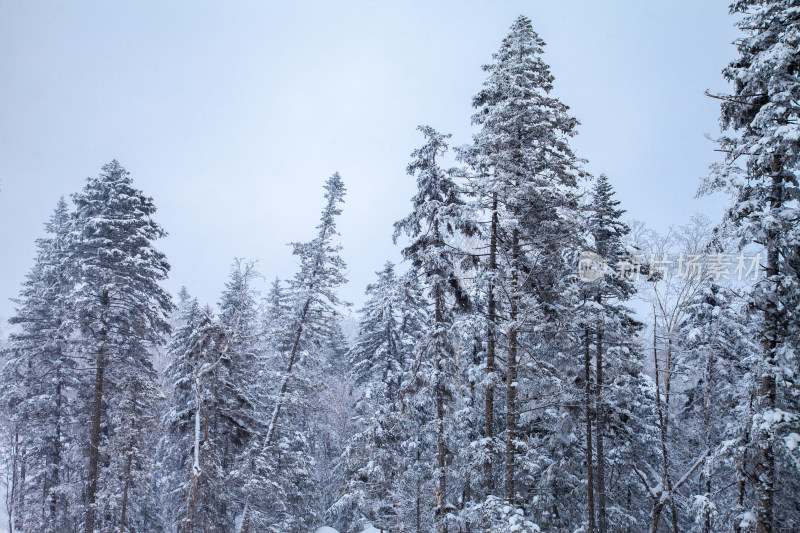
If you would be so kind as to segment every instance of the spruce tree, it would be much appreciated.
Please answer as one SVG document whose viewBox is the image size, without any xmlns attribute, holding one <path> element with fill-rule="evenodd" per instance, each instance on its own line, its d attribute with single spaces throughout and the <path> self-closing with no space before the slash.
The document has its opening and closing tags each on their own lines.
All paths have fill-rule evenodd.
<svg viewBox="0 0 800 533">
<path fill-rule="evenodd" d="M 70 241 L 70 260 L 76 270 L 76 283 L 69 296 L 72 307 L 72 322 L 79 331 L 78 348 L 95 378 L 82 395 L 87 401 L 86 407 L 88 421 L 86 504 L 84 526 L 86 533 L 108 529 L 112 523 L 120 524 L 120 509 L 109 507 L 110 501 L 99 497 L 130 481 L 128 470 L 112 462 L 113 458 L 134 453 L 120 448 L 118 437 L 131 416 L 139 418 L 139 408 L 131 396 L 131 403 L 121 405 L 109 399 L 152 391 L 155 378 L 147 346 L 161 343 L 163 336 L 169 329 L 167 318 L 172 306 L 170 296 L 159 284 L 167 277 L 169 266 L 163 254 L 154 248 L 153 242 L 166 234 L 152 218 L 155 208 L 152 200 L 134 187 L 129 174 L 116 160 L 102 167 L 99 177 L 88 179 L 83 191 L 72 196 L 76 207 Z M 139 454 L 147 443 L 137 438 L 127 444 Z M 138 492 L 130 497 L 140 498 Z"/>
<path fill-rule="evenodd" d="M 318 408 L 321 395 L 326 386 L 323 379 L 330 357 L 339 351 L 338 345 L 342 337 L 338 321 L 341 307 L 347 304 L 338 297 L 336 289 L 345 282 L 344 271 L 346 266 L 339 254 L 341 247 L 337 242 L 336 217 L 341 214 L 340 204 L 344 202 L 345 186 L 336 172 L 325 183 L 325 203 L 315 239 L 305 243 L 293 243 L 293 252 L 300 262 L 299 270 L 289 282 L 285 293 L 273 287 L 270 311 L 278 322 L 269 333 L 272 346 L 271 360 L 264 362 L 272 387 L 264 401 L 267 407 L 263 437 L 254 442 L 247 454 L 247 463 L 254 474 L 243 487 L 245 507 L 239 529 L 242 533 L 255 529 L 261 530 L 270 527 L 280 531 L 308 528 L 321 518 L 320 496 L 313 485 L 314 440 L 319 430 L 313 410 Z"/>
<path fill-rule="evenodd" d="M 70 460 L 69 450 L 74 444 L 75 433 L 72 429 L 75 413 L 70 397 L 75 391 L 80 380 L 75 361 L 70 355 L 68 315 L 68 295 L 74 285 L 68 257 L 67 241 L 71 226 L 67 204 L 62 197 L 45 227 L 48 237 L 38 240 L 36 260 L 16 301 L 17 309 L 9 321 L 19 328 L 10 337 L 6 352 L 9 356 L 3 371 L 4 408 L 8 411 L 9 425 L 15 431 L 17 446 L 16 451 L 24 461 L 25 475 L 11 477 L 19 483 L 9 488 L 9 495 L 17 500 L 11 522 L 15 528 L 47 532 L 73 530 L 77 503 L 75 493 L 70 490 L 67 471 L 79 467 Z"/>
<path fill-rule="evenodd" d="M 489 76 L 472 103 L 477 110 L 472 119 L 481 129 L 461 155 L 473 171 L 471 192 L 488 219 L 488 259 L 483 268 L 487 289 L 487 370 L 484 438 L 488 448 L 483 473 L 485 490 L 514 504 L 525 490 L 516 482 L 521 473 L 518 454 L 527 448 L 519 414 L 534 395 L 527 393 L 526 387 L 540 388 L 537 380 L 547 381 L 553 389 L 564 389 L 554 378 L 564 373 L 557 364 L 570 365 L 566 357 L 553 359 L 552 354 L 566 354 L 573 340 L 569 334 L 557 334 L 575 329 L 569 324 L 575 290 L 568 259 L 581 241 L 580 217 L 577 212 L 577 184 L 581 175 L 580 164 L 569 144 L 578 124 L 563 103 L 551 95 L 553 77 L 542 57 L 544 42 L 533 30 L 529 18 L 519 16 L 490 64 L 483 67 Z M 494 431 L 494 400 L 497 377 L 496 359 L 503 362 L 505 383 L 504 447 L 501 490 L 494 489 L 492 472 Z M 543 358 L 534 363 L 530 353 Z M 542 426 L 531 419 L 523 423 Z M 542 361 L 556 363 L 550 368 Z"/>
<path fill-rule="evenodd" d="M 369 298 L 362 309 L 358 335 L 349 355 L 356 400 L 353 432 L 342 453 L 341 465 L 347 480 L 340 497 L 331 509 L 332 515 L 344 515 L 345 523 L 355 524 L 364 519 L 375 527 L 391 530 L 397 529 L 403 518 L 399 515 L 400 503 L 411 495 L 403 493 L 401 479 L 407 462 L 399 445 L 410 437 L 405 433 L 409 426 L 400 410 L 401 404 L 398 400 L 398 392 L 413 355 L 413 351 L 426 326 L 426 304 L 414 270 L 399 278 L 395 273 L 393 263 L 387 262 L 375 283 L 368 285 L 366 292 Z"/>
<path fill-rule="evenodd" d="M 725 160 L 713 167 L 700 192 L 726 191 L 732 199 L 722 225 L 743 247 L 753 243 L 763 247 L 765 255 L 765 279 L 757 284 L 750 297 L 753 304 L 763 312 L 762 359 L 756 371 L 760 376 L 758 409 L 753 418 L 753 438 L 757 445 L 759 456 L 756 476 L 758 480 L 757 533 L 771 533 L 797 524 L 795 507 L 788 504 L 791 469 L 782 470 L 779 463 L 789 464 L 797 460 L 797 447 L 790 451 L 783 438 L 796 428 L 798 418 L 797 383 L 786 377 L 797 370 L 798 322 L 793 312 L 799 277 L 793 259 L 800 244 L 797 200 L 800 196 L 796 174 L 800 157 L 798 146 L 797 123 L 800 82 L 797 66 L 800 61 L 800 20 L 797 16 L 797 3 L 793 0 L 736 0 L 731 6 L 731 13 L 741 17 L 737 23 L 743 35 L 735 42 L 740 55 L 723 70 L 723 75 L 733 86 L 732 94 L 716 96 L 722 100 L 720 122 L 725 134 L 719 140 L 720 148 L 726 155 Z M 779 473 L 786 472 L 782 480 Z"/>
<path fill-rule="evenodd" d="M 609 418 L 617 418 L 618 414 L 608 412 L 613 408 L 620 405 L 613 401 L 619 392 L 614 389 L 616 373 L 625 371 L 630 364 L 625 360 L 634 359 L 637 351 L 633 341 L 643 325 L 634 318 L 632 310 L 626 307 L 626 302 L 636 293 L 632 280 L 618 275 L 618 262 L 625 256 L 627 249 L 624 242 L 630 230 L 621 220 L 624 210 L 619 209 L 620 202 L 614 198 L 614 191 L 606 175 L 599 175 L 592 191 L 588 228 L 594 243 L 594 252 L 605 261 L 606 270 L 600 278 L 586 284 L 582 295 L 591 302 L 587 307 L 589 319 L 585 332 L 589 337 L 586 342 L 593 344 L 595 366 L 593 411 L 596 428 L 594 457 L 596 462 L 597 527 L 600 533 L 608 531 L 610 526 L 607 508 L 606 457 L 604 443 L 608 429 L 622 430 L 629 438 L 640 428 L 608 428 Z M 626 381 L 625 386 L 633 386 L 631 382 Z M 587 387 L 590 382 L 587 372 Z"/>
<path fill-rule="evenodd" d="M 428 126 L 420 126 L 427 143 L 412 153 L 413 160 L 408 166 L 407 173 L 417 178 L 417 193 L 412 200 L 412 212 L 405 218 L 395 223 L 395 239 L 405 233 L 411 242 L 403 249 L 403 255 L 425 278 L 429 287 L 429 297 L 433 304 L 430 330 L 420 342 L 410 380 L 402 386 L 406 392 L 418 398 L 434 399 L 434 419 L 430 421 L 430 429 L 435 435 L 435 522 L 438 533 L 447 533 L 449 516 L 453 509 L 453 496 L 447 489 L 449 456 L 454 452 L 450 447 L 452 398 L 456 391 L 454 342 L 451 332 L 454 306 L 466 307 L 469 299 L 457 275 L 456 263 L 462 260 L 461 254 L 454 253 L 453 236 L 475 231 L 467 215 L 467 207 L 451 174 L 440 167 L 438 160 L 447 150 L 446 136 Z"/>
</svg>

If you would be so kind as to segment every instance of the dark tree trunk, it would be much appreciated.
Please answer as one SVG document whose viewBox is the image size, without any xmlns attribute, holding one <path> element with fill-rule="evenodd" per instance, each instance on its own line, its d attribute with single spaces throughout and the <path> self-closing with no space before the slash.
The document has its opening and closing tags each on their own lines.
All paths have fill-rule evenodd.
<svg viewBox="0 0 800 533">
<path fill-rule="evenodd" d="M 603 332 L 599 327 L 597 332 L 596 363 L 596 378 L 595 395 L 597 423 L 596 440 L 597 478 L 596 476 L 597 488 L 598 518 L 599 533 L 606 533 L 607 529 L 606 498 L 604 442 L 606 415 L 603 397 L 604 378 L 603 377 L 603 366 L 604 362 L 603 353 Z"/>
<path fill-rule="evenodd" d="M 421 488 L 421 483 L 418 476 L 417 477 L 415 485 L 416 490 L 415 509 L 415 517 L 416 533 L 422 533 L 421 512 L 422 501 Z M 420 461 L 420 452 L 418 447 L 416 454 L 416 461 L 418 465 Z"/>
<path fill-rule="evenodd" d="M 435 493 L 436 500 L 435 515 L 437 526 L 439 533 L 447 533 L 446 512 L 447 479 L 446 470 L 446 446 L 444 420 L 445 388 L 443 380 L 443 360 L 445 356 L 443 342 L 438 336 L 443 325 L 444 300 L 441 287 L 437 285 L 434 289 L 435 311 L 435 326 L 437 330 L 437 337 L 435 353 L 436 361 L 436 376 L 435 388 L 437 445 L 437 473 Z"/>
<path fill-rule="evenodd" d="M 766 241 L 766 277 L 769 294 L 764 307 L 764 332 L 762 337 L 764 368 L 759 389 L 759 407 L 762 411 L 773 409 L 776 404 L 776 385 L 775 380 L 776 354 L 779 334 L 778 330 L 779 312 L 777 305 L 778 291 L 778 279 L 780 274 L 778 236 L 776 230 L 768 229 Z M 775 461 L 771 435 L 767 434 L 758 444 L 759 457 L 757 465 L 758 500 L 757 533 L 772 533 L 776 530 L 774 521 Z M 773 158 L 771 186 L 768 201 L 771 210 L 775 210 L 782 205 L 781 163 L 777 156 Z"/>
<path fill-rule="evenodd" d="M 98 469 L 100 450 L 102 407 L 104 387 L 105 353 L 105 346 L 99 350 L 96 359 L 96 368 L 92 407 L 92 424 L 90 438 L 87 489 L 87 503 L 85 527 L 85 533 L 94 533 L 95 527 L 96 511 L 95 507 L 98 484 Z"/>
<path fill-rule="evenodd" d="M 282 381 L 277 401 L 273 411 L 265 442 L 267 446 L 271 444 L 275 433 L 277 421 L 281 410 L 284 396 L 288 389 L 289 378 L 293 369 L 298 354 L 303 331 L 305 327 L 308 313 L 311 302 L 309 298 L 304 305 L 293 343 L 287 368 L 285 375 Z"/>
<path fill-rule="evenodd" d="M 131 476 L 133 453 L 132 448 L 126 461 L 125 478 L 121 510 L 120 529 L 120 533 L 124 533 L 125 529 L 126 518 L 128 499 Z"/>
<path fill-rule="evenodd" d="M 518 340 L 518 326 L 516 322 L 518 315 L 518 288 L 519 231 L 515 228 L 513 232 L 512 243 L 511 292 L 509 307 L 509 314 L 510 324 L 507 368 L 506 379 L 506 422 L 505 445 L 505 499 L 509 502 L 513 502 L 515 498 L 515 455 L 516 419 L 517 370 Z"/>
<path fill-rule="evenodd" d="M 585 389 L 586 443 L 587 479 L 587 518 L 588 520 L 587 533 L 594 533 L 595 527 L 595 507 L 594 488 L 593 465 L 592 418 L 592 406 L 590 359 L 590 335 L 589 330 L 587 327 L 584 333 L 584 367 Z"/>
<path fill-rule="evenodd" d="M 483 467 L 483 481 L 486 497 L 494 490 L 493 467 L 492 461 L 494 454 L 493 446 L 494 428 L 494 383 L 496 368 L 495 356 L 496 352 L 496 336 L 495 323 L 497 318 L 496 313 L 496 304 L 494 290 L 494 279 L 490 279 L 488 286 L 487 303 L 487 376 L 488 380 L 485 399 L 485 410 L 484 433 L 489 449 L 485 451 L 485 457 Z M 493 193 L 489 259 L 489 274 L 493 277 L 497 269 L 497 235 L 499 220 L 497 209 L 498 205 L 497 193 Z"/>
<path fill-rule="evenodd" d="M 57 521 L 56 517 L 58 512 L 58 506 L 59 498 L 58 493 L 54 489 L 59 483 L 60 477 L 61 455 L 61 440 L 62 436 L 61 421 L 63 408 L 62 403 L 62 388 L 60 367 L 57 367 L 56 378 L 56 408 L 55 419 L 56 423 L 55 432 L 53 443 L 52 471 L 50 472 L 49 493 L 46 495 L 49 501 L 49 505 L 50 521 Z"/>
<path fill-rule="evenodd" d="M 135 386 L 132 395 L 132 406 L 130 430 L 131 434 L 131 439 L 127 451 L 128 455 L 125 467 L 125 479 L 122 498 L 120 526 L 119 532 L 124 533 L 125 529 L 129 490 L 131 482 L 132 467 L 135 444 L 136 416 L 137 394 Z"/>
</svg>

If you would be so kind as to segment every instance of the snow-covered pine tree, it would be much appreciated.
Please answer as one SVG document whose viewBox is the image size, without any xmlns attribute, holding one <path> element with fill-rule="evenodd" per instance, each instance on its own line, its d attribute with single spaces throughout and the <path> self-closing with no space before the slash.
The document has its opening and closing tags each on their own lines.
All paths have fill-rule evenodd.
<svg viewBox="0 0 800 533">
<path fill-rule="evenodd" d="M 81 396 L 86 399 L 85 414 L 89 422 L 86 445 L 87 455 L 84 529 L 86 533 L 128 525 L 120 523 L 121 508 L 111 507 L 113 487 L 124 485 L 129 479 L 128 473 L 111 459 L 142 452 L 149 443 L 137 438 L 127 443 L 134 451 L 120 449 L 118 438 L 131 416 L 139 416 L 135 402 L 123 405 L 108 399 L 153 389 L 155 377 L 148 349 L 149 344 L 159 344 L 168 328 L 167 317 L 172 307 L 170 295 L 159 285 L 167 276 L 169 266 L 164 255 L 153 247 L 153 242 L 166 234 L 152 218 L 155 208 L 152 200 L 134 187 L 128 172 L 115 160 L 103 167 L 98 177 L 88 179 L 83 191 L 72 196 L 76 209 L 69 241 L 70 260 L 76 271 L 76 283 L 70 295 L 72 323 L 81 334 L 75 342 L 94 378 Z M 127 496 L 145 506 L 139 490 Z"/>
<path fill-rule="evenodd" d="M 711 450 L 703 464 L 697 484 L 692 487 L 696 529 L 705 533 L 726 529 L 733 531 L 746 530 L 739 525 L 747 521 L 745 514 L 755 509 L 754 487 L 747 473 L 755 470 L 753 451 L 748 438 L 752 416 L 752 402 L 756 395 L 756 383 L 750 369 L 758 364 L 759 352 L 752 328 L 760 323 L 747 316 L 748 310 L 735 291 L 712 281 L 687 308 L 687 317 L 680 327 L 680 348 L 676 367 L 686 369 L 679 385 L 681 402 L 676 416 L 681 428 L 681 435 L 692 448 Z M 735 480 L 737 490 L 721 490 Z"/>
<path fill-rule="evenodd" d="M 311 486 L 313 458 L 312 440 L 318 428 L 314 427 L 314 410 L 319 408 L 319 395 L 325 385 L 322 372 L 341 335 L 339 324 L 340 308 L 347 304 L 338 297 L 336 289 L 345 282 L 344 271 L 346 266 L 339 254 L 341 247 L 337 242 L 336 217 L 341 214 L 340 204 L 344 202 L 345 186 L 336 172 L 325 183 L 325 203 L 315 239 L 305 243 L 293 243 L 293 252 L 300 262 L 299 270 L 289 282 L 286 292 L 276 302 L 284 301 L 274 310 L 286 313 L 271 333 L 274 345 L 273 360 L 265 362 L 273 388 L 267 399 L 269 412 L 263 438 L 253 445 L 247 455 L 252 477 L 242 488 L 246 494 L 244 515 L 238 530 L 243 533 L 253 529 L 283 531 L 310 528 L 320 517 L 318 512 L 322 506 L 315 499 L 315 488 Z M 275 504 L 276 493 L 284 496 Z"/>
<path fill-rule="evenodd" d="M 477 110 L 472 121 L 481 127 L 472 144 L 461 153 L 473 170 L 472 191 L 489 219 L 488 262 L 485 267 L 488 289 L 487 387 L 484 437 L 491 453 L 495 372 L 495 346 L 504 346 L 505 392 L 503 488 L 495 493 L 509 502 L 522 501 L 524 489 L 517 483 L 520 472 L 518 455 L 526 448 L 524 433 L 519 426 L 521 412 L 530 406 L 521 405 L 535 397 L 526 387 L 539 388 L 529 380 L 541 379 L 559 388 L 550 378 L 562 374 L 562 370 L 542 362 L 555 362 L 554 354 L 565 354 L 571 340 L 569 320 L 572 293 L 570 277 L 574 270 L 568 262 L 581 238 L 577 212 L 577 184 L 581 173 L 578 160 L 568 144 L 579 122 L 569 115 L 567 106 L 549 94 L 552 89 L 553 76 L 541 56 L 545 44 L 533 30 L 529 18 L 519 16 L 490 64 L 483 68 L 490 74 L 472 104 Z M 489 476 L 491 455 L 487 455 L 484 487 L 494 486 Z M 524 423 L 541 426 L 530 419 Z"/>
<path fill-rule="evenodd" d="M 637 292 L 633 280 L 621 274 L 620 263 L 628 254 L 627 240 L 631 229 L 621 220 L 625 211 L 619 208 L 620 202 L 615 199 L 613 186 L 605 175 L 600 175 L 595 182 L 588 207 L 588 231 L 593 244 L 590 249 L 606 264 L 600 277 L 582 284 L 581 293 L 586 320 L 584 330 L 585 366 L 593 359 L 595 373 L 586 370 L 587 411 L 594 426 L 593 450 L 586 462 L 596 468 L 594 478 L 598 532 L 630 529 L 646 520 L 646 497 L 630 466 L 634 456 L 644 458 L 655 449 L 652 444 L 657 436 L 652 381 L 644 375 L 640 349 L 635 342 L 642 326 L 626 303 Z M 621 480 L 625 483 L 608 483 L 610 479 Z M 586 435 L 592 434 L 589 424 Z"/>
<path fill-rule="evenodd" d="M 216 323 L 221 338 L 216 347 L 215 360 L 210 362 L 207 372 L 211 389 L 208 406 L 213 444 L 218 458 L 222 477 L 217 491 L 221 506 L 219 520 L 224 520 L 227 530 L 233 530 L 236 521 L 244 511 L 244 488 L 253 473 L 246 468 L 247 454 L 250 445 L 263 439 L 264 431 L 263 401 L 269 384 L 262 381 L 260 359 L 257 353 L 260 348 L 261 320 L 258 311 L 258 294 L 253 285 L 259 275 L 254 262 L 235 259 L 219 303 L 220 313 Z M 213 367 L 217 359 L 219 364 Z"/>
<path fill-rule="evenodd" d="M 471 233 L 475 229 L 467 214 L 467 207 L 451 174 L 439 166 L 438 159 L 446 153 L 448 135 L 441 134 L 429 126 L 419 126 L 427 142 L 422 147 L 414 151 L 406 172 L 417 178 L 417 193 L 412 199 L 412 212 L 405 218 L 395 223 L 395 241 L 402 233 L 409 237 L 410 242 L 403 250 L 403 255 L 426 279 L 433 308 L 429 330 L 419 344 L 410 380 L 402 386 L 405 394 L 427 401 L 433 398 L 434 417 L 428 428 L 436 437 L 436 461 L 434 473 L 435 493 L 434 513 L 436 528 L 439 533 L 447 533 L 449 516 L 453 509 L 453 495 L 448 492 L 447 483 L 450 458 L 454 450 L 450 449 L 449 438 L 452 433 L 452 399 L 457 389 L 455 362 L 454 341 L 451 330 L 453 319 L 453 306 L 467 307 L 468 297 L 457 276 L 456 263 L 464 259 L 453 244 L 453 237 L 461 233 Z"/>
<path fill-rule="evenodd" d="M 368 299 L 360 311 L 359 333 L 349 353 L 350 365 L 356 400 L 353 432 L 343 451 L 340 466 L 346 478 L 342 493 L 330 511 L 331 515 L 340 517 L 346 526 L 353 524 L 366 525 L 363 521 L 386 530 L 395 530 L 399 527 L 401 502 L 415 496 L 403 492 L 402 476 L 407 463 L 399 444 L 409 437 L 404 433 L 411 428 L 406 414 L 401 413 L 398 392 L 409 363 L 413 358 L 413 350 L 426 328 L 427 318 L 426 303 L 415 270 L 398 277 L 392 262 L 387 262 L 382 271 L 377 272 L 378 280 L 366 288 Z"/>
<path fill-rule="evenodd" d="M 10 520 L 13 528 L 50 533 L 76 531 L 78 494 L 70 488 L 68 470 L 81 468 L 71 461 L 70 451 L 75 445 L 73 427 L 74 406 L 69 397 L 76 389 L 79 379 L 75 362 L 69 352 L 70 331 L 67 322 L 67 297 L 73 285 L 68 258 L 67 239 L 71 227 L 67 203 L 62 198 L 45 226 L 48 236 L 37 241 L 36 261 L 20 291 L 15 314 L 9 321 L 19 328 L 10 337 L 6 353 L 8 357 L 2 373 L 3 404 L 8 425 L 16 440 L 17 465 L 25 470 L 10 477 L 16 483 L 8 489 L 9 498 L 15 499 Z"/>
<path fill-rule="evenodd" d="M 161 506 L 169 523 L 177 525 L 179 531 L 183 529 L 186 516 L 186 507 L 188 488 L 186 472 L 191 468 L 192 439 L 194 431 L 193 411 L 194 403 L 191 374 L 198 355 L 194 351 L 199 345 L 197 335 L 201 314 L 199 303 L 186 292 L 180 299 L 177 306 L 179 315 L 166 351 L 167 363 L 162 376 L 163 388 L 166 398 L 161 423 L 164 433 L 159 443 L 159 454 L 164 475 L 160 483 L 163 500 Z"/>
<path fill-rule="evenodd" d="M 266 444 L 270 445 L 274 437 L 281 412 L 286 406 L 299 398 L 292 398 L 289 389 L 293 378 L 301 378 L 304 370 L 322 362 L 313 356 L 319 353 L 316 349 L 333 335 L 340 306 L 344 304 L 337 295 L 336 288 L 345 283 L 344 272 L 346 265 L 339 255 L 341 246 L 334 242 L 337 234 L 335 218 L 342 213 L 339 204 L 344 202 L 345 187 L 339 175 L 335 173 L 325 183 L 326 206 L 323 210 L 316 238 L 306 243 L 293 243 L 293 253 L 300 259 L 300 269 L 290 282 L 287 297 L 290 315 L 283 325 L 281 340 L 286 352 L 281 354 L 286 360 L 282 378 L 274 401 L 273 412 L 267 429 Z"/>
<path fill-rule="evenodd" d="M 218 423 L 213 408 L 216 404 L 213 373 L 222 362 L 220 344 L 224 340 L 210 306 L 200 307 L 196 299 L 191 299 L 183 309 L 181 327 L 176 330 L 168 348 L 169 361 L 164 377 L 170 392 L 167 410 L 162 420 L 165 432 L 162 442 L 165 464 L 169 465 L 168 483 L 170 488 L 170 500 L 162 504 L 171 507 L 170 519 L 180 532 L 190 533 L 224 527 L 222 495 L 219 487 L 225 480 L 219 451 L 222 446 L 215 440 Z"/>
<path fill-rule="evenodd" d="M 260 408 L 264 386 L 258 353 L 260 346 L 260 321 L 253 282 L 258 276 L 254 263 L 235 259 L 220 301 L 220 316 L 215 319 L 210 307 L 201 308 L 195 299 L 184 304 L 180 328 L 176 330 L 168 350 L 170 362 L 164 374 L 170 392 L 169 407 L 162 420 L 167 433 L 162 440 L 161 446 L 172 469 L 169 476 L 172 484 L 171 519 L 183 533 L 212 530 L 232 531 L 243 510 L 243 487 L 254 473 L 249 471 L 245 463 L 248 450 L 263 434 L 263 426 L 259 421 L 263 414 Z"/>
<path fill-rule="evenodd" d="M 743 34 L 736 43 L 740 55 L 723 70 L 723 77 L 734 85 L 732 94 L 715 96 L 722 100 L 720 122 L 725 134 L 719 139 L 720 149 L 726 153 L 725 161 L 714 165 L 699 193 L 726 191 L 732 199 L 722 225 L 743 246 L 755 243 L 764 248 L 766 277 L 759 281 L 750 297 L 753 304 L 763 312 L 762 361 L 756 371 L 760 376 L 758 407 L 753 418 L 753 438 L 760 454 L 757 471 L 758 487 L 757 532 L 766 533 L 799 527 L 800 519 L 792 486 L 796 483 L 798 454 L 797 438 L 783 439 L 799 433 L 797 368 L 800 323 L 796 317 L 797 295 L 800 291 L 796 255 L 800 245 L 800 213 L 797 171 L 800 160 L 798 129 L 798 103 L 800 99 L 800 79 L 797 66 L 800 61 L 800 21 L 796 0 L 735 0 L 730 11 L 741 18 L 737 23 Z"/>
</svg>

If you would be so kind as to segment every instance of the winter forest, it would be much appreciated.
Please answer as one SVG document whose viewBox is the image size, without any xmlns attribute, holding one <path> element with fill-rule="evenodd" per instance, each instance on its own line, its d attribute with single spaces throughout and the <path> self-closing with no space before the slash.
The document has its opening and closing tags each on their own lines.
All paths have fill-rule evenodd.
<svg viewBox="0 0 800 533">
<path fill-rule="evenodd" d="M 185 289 L 173 296 L 164 286 L 171 264 L 158 245 L 168 230 L 155 221 L 156 205 L 121 161 L 110 160 L 77 191 L 64 191 L 36 245 L 35 263 L 21 283 L 1 350 L 0 458 L 8 533 L 441 533 L 800 532 L 800 110 L 800 3 L 796 0 L 736 0 L 730 9 L 739 34 L 728 65 L 719 65 L 730 91 L 706 94 L 719 104 L 718 160 L 696 184 L 698 196 L 719 194 L 727 200 L 722 218 L 695 215 L 664 233 L 627 217 L 612 175 L 591 175 L 573 145 L 580 119 L 551 91 L 555 82 L 534 19 L 518 16 L 483 69 L 484 83 L 464 112 L 475 128 L 473 137 L 460 139 L 422 124 L 405 172 L 416 187 L 391 235 L 403 259 L 385 264 L 366 285 L 364 303 L 352 310 L 339 291 L 348 278 L 337 222 L 347 207 L 347 175 L 320 176 L 318 192 L 306 201 L 322 206 L 312 239 L 291 243 L 296 270 L 281 280 L 252 260 L 236 258 L 217 302 L 201 301 Z M 279 229 L 289 242 L 296 238 L 290 228 Z"/>
</svg>

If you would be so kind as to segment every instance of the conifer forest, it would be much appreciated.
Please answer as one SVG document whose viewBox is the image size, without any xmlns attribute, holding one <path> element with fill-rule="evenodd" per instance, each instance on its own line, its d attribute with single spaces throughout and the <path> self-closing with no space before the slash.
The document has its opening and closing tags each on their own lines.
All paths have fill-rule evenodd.
<svg viewBox="0 0 800 533">
<path fill-rule="evenodd" d="M 537 32 L 536 9 L 507 21 L 505 37 L 487 52 L 480 88 L 462 108 L 473 134 L 463 138 L 420 124 L 405 168 L 395 168 L 415 192 L 394 202 L 404 214 L 385 235 L 397 248 L 370 280 L 351 279 L 340 216 L 348 209 L 348 194 L 365 194 L 332 168 L 313 191 L 289 191 L 284 201 L 321 207 L 306 227 L 253 228 L 254 232 L 274 232 L 290 245 L 293 273 L 279 280 L 256 259 L 231 258 L 228 279 L 203 280 L 222 289 L 215 301 L 204 301 L 188 289 L 167 290 L 171 259 L 159 247 L 170 229 L 157 222 L 156 201 L 138 186 L 139 170 L 110 153 L 77 190 L 63 190 L 35 245 L 35 260 L 13 296 L 13 311 L 0 337 L 0 457 L 2 525 L 8 533 L 713 533 L 800 532 L 800 0 L 733 0 L 727 22 L 738 34 L 718 77 L 728 90 L 704 95 L 718 110 L 719 129 L 708 144 L 710 167 L 695 183 L 696 194 L 724 199 L 722 216 L 698 213 L 664 231 L 628 217 L 612 175 L 593 174 L 576 146 L 581 119 L 557 95 L 545 43 Z M 365 296 L 352 307 L 340 290 L 354 281 Z M 302 141 L 313 158 L 314 136 Z"/>
</svg>

